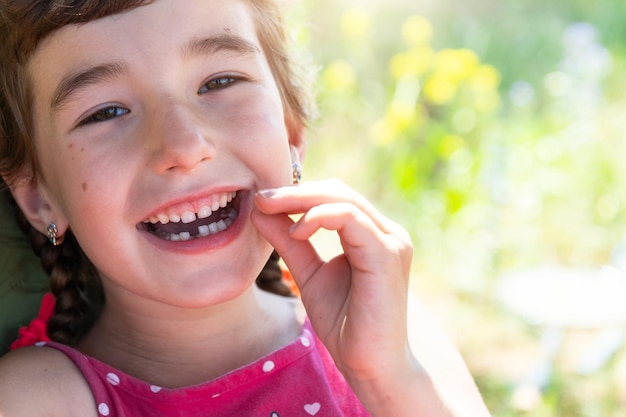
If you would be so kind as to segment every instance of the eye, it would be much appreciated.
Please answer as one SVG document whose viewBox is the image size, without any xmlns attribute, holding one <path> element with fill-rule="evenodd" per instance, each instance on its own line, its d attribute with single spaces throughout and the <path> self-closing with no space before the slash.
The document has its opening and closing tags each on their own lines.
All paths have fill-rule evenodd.
<svg viewBox="0 0 626 417">
<path fill-rule="evenodd" d="M 130 110 L 122 107 L 116 106 L 110 106 L 98 110 L 80 121 L 79 126 L 94 123 L 105 122 L 124 115 L 130 113 Z"/>
<path fill-rule="evenodd" d="M 232 76 L 222 76 L 211 79 L 201 86 L 199 90 L 198 89 L 198 94 L 203 94 L 212 91 L 221 90 L 227 88 L 231 86 L 239 80 L 239 78 Z"/>
</svg>

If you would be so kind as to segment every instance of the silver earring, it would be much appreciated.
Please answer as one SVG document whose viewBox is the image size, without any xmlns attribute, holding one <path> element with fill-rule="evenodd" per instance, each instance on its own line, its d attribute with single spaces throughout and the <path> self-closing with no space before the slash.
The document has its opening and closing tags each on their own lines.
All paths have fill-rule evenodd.
<svg viewBox="0 0 626 417">
<path fill-rule="evenodd" d="M 47 228 L 47 236 L 50 242 L 53 246 L 58 246 L 62 244 L 64 239 L 64 236 L 58 236 L 58 229 L 55 223 L 50 223 Z"/>
<path fill-rule="evenodd" d="M 294 185 L 298 185 L 301 181 L 302 177 L 302 170 L 303 172 L 302 165 L 298 162 L 292 162 L 292 181 Z"/>
</svg>

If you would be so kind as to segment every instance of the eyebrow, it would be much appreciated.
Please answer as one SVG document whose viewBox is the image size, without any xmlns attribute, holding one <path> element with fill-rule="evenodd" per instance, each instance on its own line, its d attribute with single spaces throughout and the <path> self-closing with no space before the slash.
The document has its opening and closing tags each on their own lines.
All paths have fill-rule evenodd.
<svg viewBox="0 0 626 417">
<path fill-rule="evenodd" d="M 255 54 L 260 53 L 260 48 L 253 43 L 239 36 L 228 34 L 219 34 L 221 35 L 211 36 L 204 38 L 193 39 L 183 47 L 183 55 L 187 58 L 194 56 L 212 54 L 221 51 L 230 51 L 240 55 Z"/>
<path fill-rule="evenodd" d="M 51 105 L 52 110 L 57 110 L 70 100 L 70 98 L 82 89 L 94 84 L 110 79 L 127 71 L 127 67 L 121 63 L 114 62 L 110 63 L 105 63 L 85 70 L 70 74 L 62 79 L 52 96 Z M 189 58 L 193 56 L 212 54 L 221 51 L 231 51 L 237 54 L 242 55 L 255 54 L 260 53 L 260 49 L 253 43 L 241 37 L 228 34 L 222 34 L 203 38 L 193 39 L 182 48 L 183 56 Z"/>
<path fill-rule="evenodd" d="M 120 63 L 112 62 L 114 63 L 105 63 L 85 70 L 70 74 L 63 78 L 56 89 L 52 97 L 51 104 L 51 108 L 54 110 L 58 109 L 66 103 L 80 90 L 91 85 L 107 80 L 126 72 L 127 67 Z"/>
</svg>

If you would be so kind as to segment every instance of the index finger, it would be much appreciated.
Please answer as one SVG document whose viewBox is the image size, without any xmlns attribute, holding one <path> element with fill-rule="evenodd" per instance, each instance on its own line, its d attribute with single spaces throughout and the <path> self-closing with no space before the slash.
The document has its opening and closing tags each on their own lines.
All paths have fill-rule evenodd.
<svg viewBox="0 0 626 417">
<path fill-rule="evenodd" d="M 378 229 L 385 233 L 394 233 L 397 229 L 396 224 L 384 216 L 363 196 L 356 192 L 339 180 L 328 180 L 303 183 L 297 186 L 290 186 L 260 191 L 255 198 L 255 202 L 258 208 L 266 214 L 276 214 L 280 213 L 293 214 L 305 213 L 313 207 L 323 204 L 332 203 L 347 202 L 356 206 L 372 220 Z"/>
</svg>

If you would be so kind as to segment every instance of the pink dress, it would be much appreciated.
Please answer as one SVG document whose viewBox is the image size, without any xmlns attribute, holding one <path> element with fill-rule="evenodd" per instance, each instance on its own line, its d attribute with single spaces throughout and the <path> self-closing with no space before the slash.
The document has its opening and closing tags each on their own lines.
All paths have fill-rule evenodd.
<svg viewBox="0 0 626 417">
<path fill-rule="evenodd" d="M 243 416 L 266 417 L 293 417 L 300 416 L 337 417 L 346 416 L 357 417 L 369 415 L 335 366 L 327 350 L 313 333 L 310 323 L 306 321 L 300 337 L 286 346 L 259 360 L 214 380 L 195 386 L 177 389 L 168 389 L 146 383 L 113 368 L 68 346 L 52 342 L 39 342 L 37 346 L 47 346 L 63 352 L 78 366 L 92 389 L 99 415 L 106 417 L 198 417 Z"/>
</svg>

